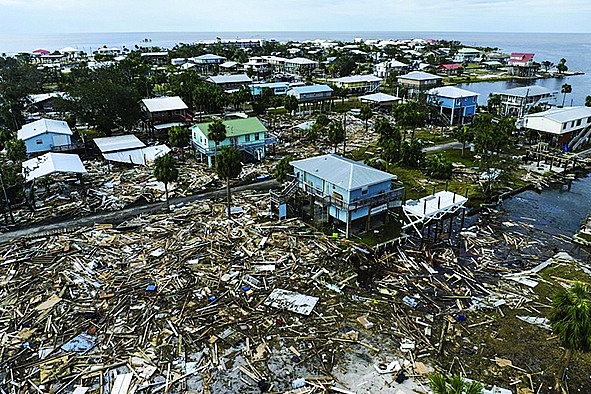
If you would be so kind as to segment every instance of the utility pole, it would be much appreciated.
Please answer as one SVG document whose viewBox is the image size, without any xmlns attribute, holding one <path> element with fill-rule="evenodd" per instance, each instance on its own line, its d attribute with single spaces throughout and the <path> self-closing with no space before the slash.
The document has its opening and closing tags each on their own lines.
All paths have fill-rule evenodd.
<svg viewBox="0 0 591 394">
<path fill-rule="evenodd" d="M 0 167 L 0 182 L 3 191 L 5 204 L 9 213 L 12 224 L 14 225 L 15 223 L 13 215 L 8 197 L 4 183 L 2 174 L 2 170 Z"/>
<path fill-rule="evenodd" d="M 345 156 L 346 150 L 346 140 L 347 136 L 346 121 L 346 112 L 344 112 L 343 115 L 343 157 Z"/>
</svg>

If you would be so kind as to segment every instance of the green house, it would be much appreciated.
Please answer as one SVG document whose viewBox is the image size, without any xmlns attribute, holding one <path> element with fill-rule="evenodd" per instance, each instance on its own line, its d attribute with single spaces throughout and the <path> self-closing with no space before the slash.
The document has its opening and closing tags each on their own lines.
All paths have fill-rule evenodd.
<svg viewBox="0 0 591 394">
<path fill-rule="evenodd" d="M 243 152 L 245 160 L 253 160 L 257 161 L 262 160 L 265 156 L 265 138 L 268 130 L 257 117 L 250 117 L 252 118 L 227 120 L 223 122 L 226 128 L 226 138 L 217 147 L 218 150 L 225 146 L 233 146 Z M 191 128 L 192 140 L 192 145 L 202 158 L 207 156 L 208 165 L 212 167 L 212 158 L 215 153 L 216 146 L 214 141 L 208 138 L 210 123 L 200 123 L 195 125 Z"/>
</svg>

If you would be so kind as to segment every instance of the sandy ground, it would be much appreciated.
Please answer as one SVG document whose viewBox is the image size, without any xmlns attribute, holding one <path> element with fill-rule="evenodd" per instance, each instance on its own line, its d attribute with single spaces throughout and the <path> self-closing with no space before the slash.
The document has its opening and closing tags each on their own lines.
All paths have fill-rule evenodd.
<svg viewBox="0 0 591 394">
<path fill-rule="evenodd" d="M 383 367 L 394 361 L 398 361 L 401 365 L 405 363 L 405 358 L 398 355 L 386 354 L 381 353 L 375 357 L 371 357 L 364 353 L 357 353 L 351 352 L 347 360 L 342 363 L 339 367 L 335 368 L 334 376 L 339 382 L 336 387 L 343 388 L 355 394 L 370 394 L 374 393 L 397 394 L 429 393 L 427 386 L 422 384 L 419 379 L 407 378 L 402 384 L 395 381 L 398 373 L 379 373 L 375 367 L 380 365 Z M 406 371 L 407 376 L 410 372 Z"/>
</svg>

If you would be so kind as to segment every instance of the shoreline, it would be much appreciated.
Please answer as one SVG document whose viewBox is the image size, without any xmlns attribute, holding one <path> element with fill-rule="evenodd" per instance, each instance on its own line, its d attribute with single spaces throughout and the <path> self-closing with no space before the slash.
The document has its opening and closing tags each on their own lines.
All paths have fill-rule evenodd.
<svg viewBox="0 0 591 394">
<path fill-rule="evenodd" d="M 477 77 L 473 78 L 469 76 L 463 77 L 448 77 L 447 81 L 444 77 L 444 84 L 447 86 L 451 86 L 464 84 L 481 83 L 508 82 L 506 81 L 517 82 L 524 82 L 548 79 L 555 79 L 559 80 L 566 77 L 585 75 L 585 73 L 581 71 L 573 71 L 571 72 L 566 72 L 560 75 L 540 75 L 533 77 L 505 76 L 496 76 L 491 74 L 485 75 L 481 78 Z"/>
</svg>

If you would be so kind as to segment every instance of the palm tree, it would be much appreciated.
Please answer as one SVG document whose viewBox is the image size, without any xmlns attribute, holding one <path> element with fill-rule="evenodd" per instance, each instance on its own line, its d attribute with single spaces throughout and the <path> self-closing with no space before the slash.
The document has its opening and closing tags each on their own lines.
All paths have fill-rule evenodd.
<svg viewBox="0 0 591 394">
<path fill-rule="evenodd" d="M 502 103 L 501 96 L 497 94 L 493 94 L 491 93 L 488 98 L 487 105 L 488 112 L 493 114 L 498 115 L 499 109 Z"/>
<path fill-rule="evenodd" d="M 208 139 L 213 140 L 215 144 L 214 156 L 217 160 L 217 155 L 218 145 L 225 140 L 227 136 L 226 131 L 226 127 L 224 123 L 218 118 L 208 125 Z"/>
<path fill-rule="evenodd" d="M 542 62 L 542 66 L 544 67 L 546 72 L 548 72 L 548 69 L 554 65 L 551 61 L 546 60 Z"/>
<path fill-rule="evenodd" d="M 328 139 L 330 143 L 334 145 L 335 154 L 337 152 L 337 145 L 345 140 L 345 131 L 343 125 L 338 122 L 332 122 L 329 127 L 328 134 Z"/>
<path fill-rule="evenodd" d="M 231 218 L 231 202 L 230 179 L 236 178 L 242 172 L 241 153 L 237 148 L 229 146 L 223 146 L 219 158 L 216 162 L 216 172 L 219 177 L 226 180 L 227 210 L 228 218 Z"/>
<path fill-rule="evenodd" d="M 557 335 L 560 341 L 565 348 L 564 367 L 563 373 L 568 367 L 573 351 L 580 351 L 587 352 L 591 350 L 591 300 L 588 286 L 581 283 L 576 283 L 569 289 L 562 289 L 552 299 L 552 307 L 549 318 L 553 332 Z"/>
<path fill-rule="evenodd" d="M 294 170 L 290 163 L 292 160 L 292 156 L 286 156 L 279 161 L 273 171 L 273 175 L 279 183 L 283 183 L 287 178 L 290 173 Z"/>
<path fill-rule="evenodd" d="M 297 111 L 299 105 L 298 101 L 296 97 L 292 95 L 286 95 L 284 101 L 284 106 L 287 111 L 291 115 L 296 111 Z"/>
<path fill-rule="evenodd" d="M 365 130 L 366 134 L 368 130 L 368 120 L 373 116 L 373 112 L 369 106 L 364 104 L 361 108 L 359 117 L 365 122 Z"/>
<path fill-rule="evenodd" d="M 563 93 L 563 98 L 562 107 L 564 107 L 566 95 L 572 92 L 572 87 L 570 84 L 566 84 L 566 83 L 562 85 L 561 90 L 562 95 Z"/>
<path fill-rule="evenodd" d="M 172 126 L 168 133 L 169 142 L 172 146 L 180 149 L 184 157 L 184 148 L 189 145 L 191 140 L 191 136 L 190 132 L 187 128 L 179 126 Z"/>
<path fill-rule="evenodd" d="M 457 127 L 453 132 L 453 136 L 457 141 L 462 143 L 462 148 L 461 157 L 464 157 L 464 151 L 467 143 L 469 143 L 473 141 L 474 137 L 474 133 L 473 129 L 467 126 Z"/>
<path fill-rule="evenodd" d="M 437 373 L 432 373 L 429 378 L 429 386 L 434 394 L 482 394 L 483 390 L 481 383 L 473 381 L 469 383 L 458 376 L 454 376 L 447 380 L 443 374 Z"/>
<path fill-rule="evenodd" d="M 559 72 L 559 74 L 563 74 L 564 72 L 568 71 L 568 66 L 566 66 L 566 59 L 562 58 L 556 66 L 556 68 Z"/>
<path fill-rule="evenodd" d="M 176 161 L 169 152 L 168 154 L 159 157 L 154 160 L 154 165 L 153 169 L 155 178 L 159 181 L 164 183 L 165 189 L 165 195 L 167 206 L 167 210 L 170 211 L 170 208 L 168 196 L 168 183 L 176 181 L 178 178 L 179 173 Z"/>
</svg>

